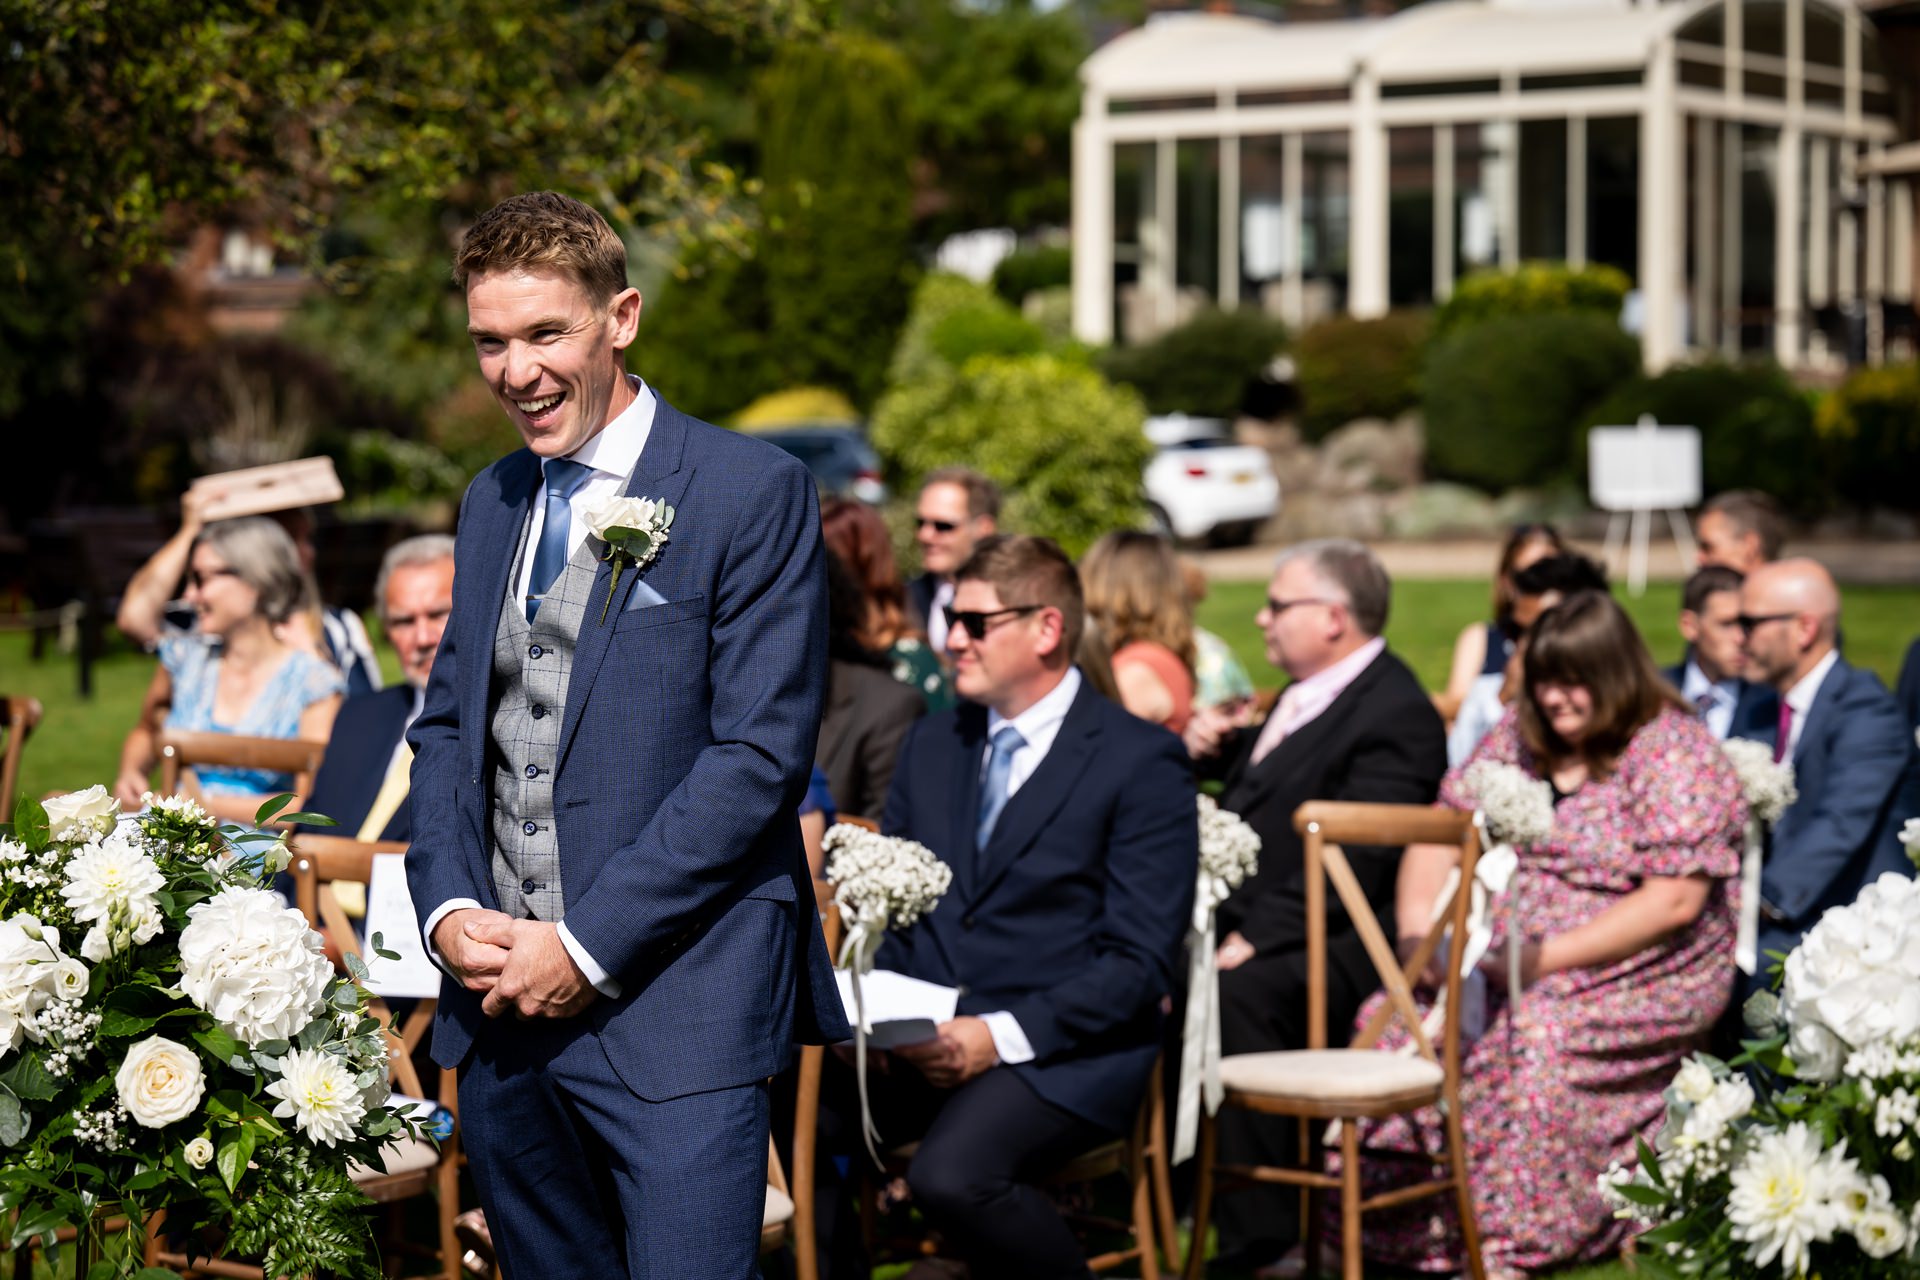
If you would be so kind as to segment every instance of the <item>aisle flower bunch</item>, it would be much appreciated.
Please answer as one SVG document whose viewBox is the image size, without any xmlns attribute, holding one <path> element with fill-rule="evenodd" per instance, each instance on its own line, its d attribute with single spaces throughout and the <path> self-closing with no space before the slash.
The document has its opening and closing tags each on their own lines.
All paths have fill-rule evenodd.
<svg viewBox="0 0 1920 1280">
<path fill-rule="evenodd" d="M 1176 1164 L 1186 1161 L 1195 1151 L 1201 1106 L 1211 1115 L 1216 1114 L 1225 1097 L 1220 1077 L 1221 1043 L 1216 948 L 1217 910 L 1230 894 L 1257 873 L 1262 840 L 1240 816 L 1219 807 L 1210 795 L 1198 795 L 1199 849 L 1196 891 L 1187 939 L 1189 997 L 1184 1019 L 1172 1158 Z"/>
<path fill-rule="evenodd" d="M 1480 760 L 1468 765 L 1462 776 L 1463 788 L 1474 797 L 1478 811 L 1484 816 L 1489 837 L 1497 844 L 1518 846 L 1538 843 L 1550 836 L 1553 820 L 1552 790 L 1550 784 L 1515 765 L 1488 760 Z"/>
<path fill-rule="evenodd" d="M 1210 911 L 1257 872 L 1262 843 L 1257 833 L 1239 816 L 1218 806 L 1212 797 L 1202 793 L 1197 798 L 1200 829 L 1199 842 L 1199 870 L 1196 915 L 1202 902 Z"/>
<path fill-rule="evenodd" d="M 45 802 L 22 800 L 10 835 L 0 835 L 0 1214 L 12 1215 L 12 1245 L 38 1238 L 50 1249 L 59 1227 L 76 1227 L 97 1254 L 107 1213 L 125 1216 L 129 1246 L 101 1269 L 130 1276 L 139 1266 L 142 1223 L 154 1210 L 166 1209 L 168 1235 L 264 1262 L 267 1275 L 376 1276 L 365 1197 L 348 1176 L 352 1161 L 379 1167 L 381 1147 L 416 1131 L 388 1101 L 386 1040 L 364 989 L 332 970 L 317 934 L 267 886 L 288 859 L 284 838 L 221 825 L 189 799 L 146 797 L 147 810 L 132 818 L 99 786 Z M 260 810 L 262 825 L 286 808 L 283 796 Z"/>
<path fill-rule="evenodd" d="M 907 928 L 936 905 L 951 884 L 951 869 L 920 842 L 886 836 L 855 825 L 841 822 L 827 831 L 823 846 L 827 857 L 826 878 L 834 887 L 833 900 L 847 924 L 847 938 L 839 963 L 844 968 L 851 963 L 863 973 L 871 970 L 872 955 L 887 928 Z"/>
<path fill-rule="evenodd" d="M 1799 796 L 1791 763 L 1774 761 L 1771 745 L 1754 740 L 1730 738 L 1720 743 L 1736 773 L 1751 816 L 1760 823 L 1772 825 Z"/>
<path fill-rule="evenodd" d="M 1650 1227 L 1641 1237 L 1641 1267 L 1654 1275 L 1696 1277 L 1920 1277 L 1920 882 L 1890 872 L 1864 889 L 1854 903 L 1829 910 L 1785 961 L 1780 993 L 1762 992 L 1748 1001 L 1745 1020 L 1758 1037 L 1732 1066 L 1702 1054 L 1687 1061 L 1666 1093 L 1668 1117 L 1652 1149 L 1641 1143 L 1638 1170 L 1611 1170 L 1601 1185 L 1622 1211 Z"/>
</svg>

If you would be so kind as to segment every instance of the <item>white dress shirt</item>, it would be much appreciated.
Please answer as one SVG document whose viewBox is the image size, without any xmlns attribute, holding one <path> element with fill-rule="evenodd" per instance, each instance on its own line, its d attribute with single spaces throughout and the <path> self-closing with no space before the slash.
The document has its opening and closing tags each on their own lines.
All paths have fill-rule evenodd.
<svg viewBox="0 0 1920 1280">
<path fill-rule="evenodd" d="M 1016 717 L 1008 718 L 990 709 L 988 720 L 988 743 L 981 752 L 982 779 L 992 752 L 991 738 L 1003 726 L 1012 725 L 1025 741 L 1010 758 L 1008 776 L 1008 799 L 1033 775 L 1050 750 L 1084 681 L 1077 667 L 1070 667 L 1059 685 Z M 1031 1061 L 1036 1055 L 1015 1016 L 1005 1010 L 980 1014 L 992 1037 L 999 1060 L 1008 1065 Z"/>
<path fill-rule="evenodd" d="M 1784 700 L 1791 709 L 1791 718 L 1789 726 L 1789 740 L 1781 758 L 1786 761 L 1792 761 L 1803 732 L 1806 719 L 1821 687 L 1839 657 L 1838 650 L 1830 650 L 1817 665 L 1797 682 L 1784 696 Z"/>
<path fill-rule="evenodd" d="M 583 514 L 605 499 L 622 496 L 649 436 L 657 408 L 655 396 L 639 377 L 627 375 L 636 399 L 619 415 L 567 457 L 593 469 L 590 476 L 569 499 L 571 517 L 567 548 L 569 561 L 589 534 Z M 581 972 L 600 994 L 617 999 L 623 988 L 574 937 L 563 920 L 557 924 L 558 937 Z M 530 550 L 538 545 L 544 525 L 545 503 L 537 497 L 531 504 L 531 523 L 513 598 L 520 601 L 528 597 L 534 557 Z M 441 919 L 455 910 L 482 908 L 477 900 L 457 897 L 442 904 L 429 915 L 424 929 L 430 958 L 445 971 L 445 967 L 431 937 Z M 474 731 L 486 732 L 485 726 L 474 726 Z"/>
<path fill-rule="evenodd" d="M 1683 673 L 1681 692 L 1686 700 L 1698 707 L 1711 692 L 1712 699 L 1703 712 L 1704 722 L 1716 740 L 1725 741 L 1730 735 L 1734 712 L 1740 696 L 1740 680 L 1733 678 L 1726 678 L 1716 682 L 1708 679 L 1695 660 L 1689 658 Z"/>
<path fill-rule="evenodd" d="M 955 583 L 950 580 L 936 582 L 932 603 L 927 620 L 927 633 L 929 644 L 937 655 L 945 655 L 948 627 L 944 611 L 945 607 L 952 604 L 955 596 Z"/>
</svg>

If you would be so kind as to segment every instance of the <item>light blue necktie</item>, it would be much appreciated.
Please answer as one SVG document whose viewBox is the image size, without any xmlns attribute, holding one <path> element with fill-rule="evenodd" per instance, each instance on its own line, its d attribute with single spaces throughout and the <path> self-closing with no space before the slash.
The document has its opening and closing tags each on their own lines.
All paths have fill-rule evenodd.
<svg viewBox="0 0 1920 1280">
<path fill-rule="evenodd" d="M 976 837 L 976 849 L 984 849 L 1009 798 L 1009 782 L 1013 755 L 1026 743 L 1022 735 L 1010 724 L 1002 726 L 993 736 L 991 753 L 983 786 Z"/>
<path fill-rule="evenodd" d="M 550 459 L 545 462 L 545 505 L 542 532 L 535 551 L 526 602 L 526 615 L 529 622 L 533 620 L 544 596 L 563 571 L 567 562 L 571 515 L 570 499 L 593 472 L 587 465 L 566 459 Z"/>
</svg>

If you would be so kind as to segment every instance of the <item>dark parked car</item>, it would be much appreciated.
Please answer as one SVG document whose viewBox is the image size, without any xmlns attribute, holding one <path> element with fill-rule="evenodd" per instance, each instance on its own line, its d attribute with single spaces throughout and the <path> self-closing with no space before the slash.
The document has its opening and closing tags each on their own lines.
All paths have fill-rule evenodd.
<svg viewBox="0 0 1920 1280">
<path fill-rule="evenodd" d="M 791 426 L 754 434 L 793 455 L 810 470 L 823 494 L 852 497 L 878 506 L 886 497 L 879 460 L 859 427 L 844 425 Z"/>
</svg>

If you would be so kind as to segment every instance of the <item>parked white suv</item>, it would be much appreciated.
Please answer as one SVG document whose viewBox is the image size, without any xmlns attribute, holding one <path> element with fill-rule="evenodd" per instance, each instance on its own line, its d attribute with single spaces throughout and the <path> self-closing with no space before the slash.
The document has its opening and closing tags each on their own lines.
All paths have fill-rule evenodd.
<svg viewBox="0 0 1920 1280">
<path fill-rule="evenodd" d="M 1245 545 L 1280 506 L 1279 486 L 1265 450 L 1235 443 L 1226 421 L 1174 414 L 1147 418 L 1144 430 L 1158 450 L 1144 470 L 1144 490 L 1152 517 L 1161 531 L 1179 542 L 1206 540 L 1219 545 Z"/>
</svg>

